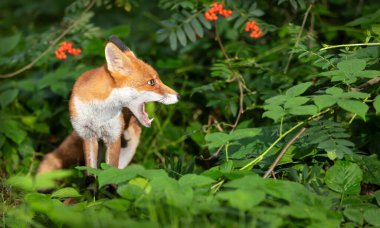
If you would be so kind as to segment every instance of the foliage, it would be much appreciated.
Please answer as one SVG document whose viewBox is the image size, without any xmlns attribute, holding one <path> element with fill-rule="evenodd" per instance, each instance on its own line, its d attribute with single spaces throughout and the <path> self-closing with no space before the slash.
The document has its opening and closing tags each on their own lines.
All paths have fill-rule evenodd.
<svg viewBox="0 0 380 228">
<path fill-rule="evenodd" d="M 3 227 L 37 226 L 93 226 L 106 227 L 133 226 L 278 227 L 358 227 L 379 226 L 380 186 L 380 141 L 380 118 L 379 11 L 378 1 L 340 1 L 336 0 L 220 1 L 233 14 L 211 20 L 204 15 L 211 10 L 212 1 L 174 0 L 147 1 L 143 0 L 76 0 L 69 4 L 64 0 L 32 2 L 3 0 L 0 4 L 0 13 L 5 16 L 0 25 L 0 76 L 8 76 L 0 84 L 0 176 L 2 223 Z M 80 74 L 104 63 L 104 42 L 110 35 L 117 35 L 139 56 L 157 69 L 163 81 L 181 93 L 181 101 L 175 105 L 147 104 L 146 110 L 155 120 L 150 129 L 143 129 L 142 138 L 133 165 L 121 170 L 102 164 L 98 170 L 79 167 L 35 177 L 34 173 L 43 155 L 55 148 L 72 130 L 68 115 L 67 105 L 73 83 Z M 54 52 L 59 49 L 64 40 L 83 52 L 57 59 Z M 97 175 L 96 182 L 88 187 L 84 186 L 84 171 Z M 250 24 L 254 24 L 258 34 L 250 35 Z M 52 189 L 51 193 L 43 194 L 38 191 Z"/>
</svg>

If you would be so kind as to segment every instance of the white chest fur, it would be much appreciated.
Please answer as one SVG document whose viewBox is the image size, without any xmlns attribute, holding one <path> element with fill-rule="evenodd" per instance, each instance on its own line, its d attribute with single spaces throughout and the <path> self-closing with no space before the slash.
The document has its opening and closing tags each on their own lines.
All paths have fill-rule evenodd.
<svg viewBox="0 0 380 228">
<path fill-rule="evenodd" d="M 79 98 L 74 96 L 71 98 L 75 108 L 77 115 L 71 118 L 72 125 L 77 133 L 84 139 L 96 138 L 101 139 L 106 142 L 112 142 L 122 133 L 120 118 L 121 112 L 123 107 L 127 107 L 130 101 L 134 100 L 138 93 L 136 90 L 128 88 L 124 88 L 122 89 L 114 89 L 106 100 L 95 100 L 88 102 L 82 102 Z"/>
</svg>

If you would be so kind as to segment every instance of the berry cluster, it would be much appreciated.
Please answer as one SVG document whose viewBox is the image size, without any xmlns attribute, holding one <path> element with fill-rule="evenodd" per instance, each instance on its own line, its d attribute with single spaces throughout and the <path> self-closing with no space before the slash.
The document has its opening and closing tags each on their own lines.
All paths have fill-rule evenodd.
<svg viewBox="0 0 380 228">
<path fill-rule="evenodd" d="M 250 32 L 250 37 L 253 38 L 257 39 L 258 38 L 262 37 L 263 34 L 259 26 L 257 25 L 256 21 L 249 21 L 246 23 L 245 30 L 246 32 Z"/>
<path fill-rule="evenodd" d="M 206 12 L 205 12 L 204 16 L 206 19 L 207 20 L 212 21 L 216 21 L 218 18 L 217 14 L 218 14 L 226 18 L 230 16 L 234 12 L 231 10 L 225 9 L 223 8 L 223 4 L 219 3 L 213 3 L 209 10 Z"/>
<path fill-rule="evenodd" d="M 73 48 L 73 46 L 72 42 L 62 42 L 57 50 L 55 51 L 55 55 L 57 59 L 62 60 L 67 58 L 67 56 L 66 52 L 74 56 L 77 56 L 82 53 L 81 52 L 82 50 L 78 48 Z"/>
</svg>

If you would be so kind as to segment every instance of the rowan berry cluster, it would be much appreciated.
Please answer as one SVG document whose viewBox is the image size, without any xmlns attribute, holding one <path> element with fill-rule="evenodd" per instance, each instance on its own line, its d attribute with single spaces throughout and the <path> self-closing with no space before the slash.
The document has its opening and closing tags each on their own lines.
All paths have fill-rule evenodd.
<svg viewBox="0 0 380 228">
<path fill-rule="evenodd" d="M 67 42 L 65 41 L 61 43 L 59 47 L 55 52 L 55 55 L 57 59 L 62 60 L 67 58 L 67 53 L 72 55 L 75 56 L 77 56 L 82 53 L 80 52 L 83 51 L 79 48 L 73 48 L 73 46 L 72 42 Z"/>
<path fill-rule="evenodd" d="M 257 39 L 258 38 L 262 37 L 263 34 L 259 26 L 257 25 L 256 21 L 249 21 L 246 23 L 245 30 L 246 32 L 250 32 L 250 37 L 253 38 Z"/>
<path fill-rule="evenodd" d="M 225 17 L 229 17 L 234 12 L 231 10 L 224 9 L 224 7 L 222 3 L 214 2 L 208 11 L 205 12 L 204 16 L 206 20 L 212 21 L 216 21 L 218 18 L 217 14 L 221 15 Z M 262 31 L 256 22 L 257 21 L 248 21 L 246 24 L 245 30 L 246 32 L 250 32 L 250 37 L 256 39 L 257 39 L 263 36 L 263 32 Z"/>
<path fill-rule="evenodd" d="M 206 19 L 207 20 L 212 21 L 216 21 L 218 18 L 217 14 L 218 14 L 226 18 L 232 15 L 233 11 L 232 10 L 224 9 L 223 4 L 219 3 L 213 3 L 209 10 L 206 12 L 205 12 L 204 16 Z"/>
</svg>

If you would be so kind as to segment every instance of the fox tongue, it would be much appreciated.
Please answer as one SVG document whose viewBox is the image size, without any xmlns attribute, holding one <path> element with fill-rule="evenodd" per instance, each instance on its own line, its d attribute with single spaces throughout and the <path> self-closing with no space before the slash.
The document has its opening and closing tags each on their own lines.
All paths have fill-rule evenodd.
<svg viewBox="0 0 380 228">
<path fill-rule="evenodd" d="M 148 127 L 152 126 L 151 125 L 151 121 L 152 122 L 154 118 L 150 119 L 149 118 L 148 114 L 145 111 L 145 103 L 143 103 L 142 106 L 141 112 L 142 116 L 142 120 L 143 124 L 144 125 Z"/>
</svg>

